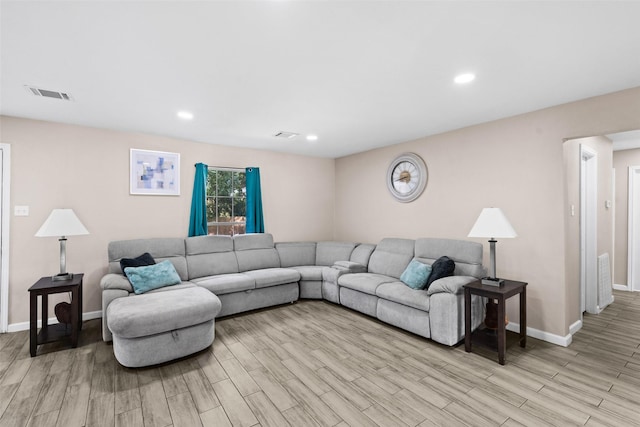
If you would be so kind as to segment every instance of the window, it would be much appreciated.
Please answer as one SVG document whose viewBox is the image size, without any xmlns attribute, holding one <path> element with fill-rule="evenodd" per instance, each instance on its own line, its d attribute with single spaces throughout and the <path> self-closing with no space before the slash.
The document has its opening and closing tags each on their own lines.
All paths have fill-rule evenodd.
<svg viewBox="0 0 640 427">
<path fill-rule="evenodd" d="M 227 235 L 244 234 L 246 227 L 246 181 L 244 169 L 231 169 L 209 168 L 207 179 L 206 200 L 207 211 L 208 233 L 211 235 Z"/>
</svg>

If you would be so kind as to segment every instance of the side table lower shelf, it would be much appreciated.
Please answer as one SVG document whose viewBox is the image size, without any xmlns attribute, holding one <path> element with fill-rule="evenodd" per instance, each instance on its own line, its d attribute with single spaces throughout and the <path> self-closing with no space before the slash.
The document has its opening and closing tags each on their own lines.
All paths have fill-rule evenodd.
<svg viewBox="0 0 640 427">
<path fill-rule="evenodd" d="M 472 348 L 475 353 L 478 349 L 478 353 L 486 353 L 488 357 L 493 358 L 497 350 L 499 344 L 497 330 L 488 328 L 482 325 L 471 333 Z M 519 334 L 516 332 L 506 331 L 505 336 L 505 345 L 506 349 L 517 347 L 520 343 Z"/>
<path fill-rule="evenodd" d="M 55 281 L 50 277 L 43 277 L 28 289 L 30 296 L 30 353 L 31 357 L 35 357 L 37 352 L 37 346 L 39 345 L 61 340 L 69 337 L 73 348 L 77 347 L 79 333 L 82 327 L 82 292 L 83 274 L 75 274 L 70 280 Z M 60 324 L 48 325 L 48 296 L 51 294 L 62 293 L 71 292 L 71 314 L 70 325 L 64 324 Z M 38 296 L 41 296 L 41 320 L 42 326 L 39 332 L 37 328 L 37 317 Z"/>
<path fill-rule="evenodd" d="M 45 328 L 41 328 L 37 335 L 37 344 L 39 345 L 58 341 L 68 337 L 70 339 L 72 334 L 71 327 L 64 324 L 55 324 L 53 325 L 49 325 Z"/>
</svg>

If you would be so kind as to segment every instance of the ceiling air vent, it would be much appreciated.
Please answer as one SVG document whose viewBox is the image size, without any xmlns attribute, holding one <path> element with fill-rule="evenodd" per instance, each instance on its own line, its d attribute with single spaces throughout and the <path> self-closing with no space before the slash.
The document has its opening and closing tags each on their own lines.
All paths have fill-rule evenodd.
<svg viewBox="0 0 640 427">
<path fill-rule="evenodd" d="M 279 138 L 292 139 L 298 136 L 300 134 L 292 132 L 281 131 L 277 133 L 274 136 Z"/>
<path fill-rule="evenodd" d="M 30 86 L 25 86 L 33 95 L 38 96 L 57 99 L 64 100 L 72 100 L 72 98 L 69 94 L 61 92 L 43 89 L 38 88 Z"/>
</svg>

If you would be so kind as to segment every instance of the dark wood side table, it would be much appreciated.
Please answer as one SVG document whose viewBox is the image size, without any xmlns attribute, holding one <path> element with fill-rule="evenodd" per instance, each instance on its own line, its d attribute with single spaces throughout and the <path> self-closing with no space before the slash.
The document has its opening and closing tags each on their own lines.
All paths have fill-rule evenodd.
<svg viewBox="0 0 640 427">
<path fill-rule="evenodd" d="M 472 348 L 471 337 L 472 339 L 471 322 L 471 295 L 477 295 L 497 300 L 498 321 L 497 322 L 498 352 L 498 360 L 501 365 L 505 365 L 506 341 L 506 327 L 505 323 L 506 315 L 506 300 L 509 298 L 518 294 L 520 295 L 520 326 L 519 341 L 520 347 L 526 347 L 526 289 L 527 283 L 517 281 L 505 280 L 502 286 L 497 286 L 483 285 L 479 279 L 464 286 L 465 300 L 465 352 L 471 352 Z"/>
<path fill-rule="evenodd" d="M 73 348 L 77 347 L 78 336 L 82 326 L 82 292 L 83 274 L 74 274 L 73 279 L 62 281 L 53 281 L 51 277 L 43 277 L 32 286 L 28 290 L 30 294 L 30 353 L 32 358 L 36 355 L 37 345 L 48 343 L 60 340 L 68 336 L 71 338 L 71 344 Z M 69 332 L 65 324 L 48 325 L 48 295 L 62 292 L 71 292 L 72 296 L 71 301 L 71 331 Z M 37 297 L 41 295 L 41 308 L 42 326 L 39 334 L 37 331 Z"/>
</svg>

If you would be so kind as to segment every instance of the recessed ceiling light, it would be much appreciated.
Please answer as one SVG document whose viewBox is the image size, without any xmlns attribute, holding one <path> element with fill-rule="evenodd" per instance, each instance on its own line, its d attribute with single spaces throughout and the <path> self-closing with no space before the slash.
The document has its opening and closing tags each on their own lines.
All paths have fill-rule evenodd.
<svg viewBox="0 0 640 427">
<path fill-rule="evenodd" d="M 318 140 L 318 136 L 317 135 L 309 134 L 311 135 L 307 135 L 306 138 L 309 141 L 316 141 Z"/>
<path fill-rule="evenodd" d="M 466 74 L 461 74 L 455 77 L 454 82 L 458 84 L 463 84 L 468 83 L 474 80 L 475 79 L 475 75 L 471 73 L 464 73 Z"/>
<path fill-rule="evenodd" d="M 186 111 L 179 111 L 178 113 L 177 111 L 177 116 L 182 119 L 187 120 L 192 120 L 194 116 L 193 113 Z"/>
</svg>

